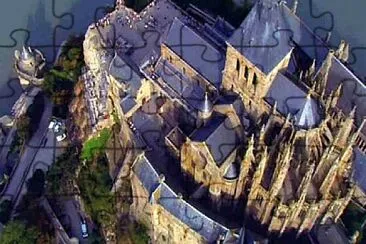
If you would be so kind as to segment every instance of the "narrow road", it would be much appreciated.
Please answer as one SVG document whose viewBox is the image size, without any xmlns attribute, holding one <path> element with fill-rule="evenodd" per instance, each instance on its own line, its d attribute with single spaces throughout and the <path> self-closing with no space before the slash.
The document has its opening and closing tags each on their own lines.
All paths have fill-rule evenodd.
<svg viewBox="0 0 366 244">
<path fill-rule="evenodd" d="M 16 130 L 16 126 L 14 125 L 11 129 L 8 134 L 5 142 L 3 146 L 0 151 L 0 179 L 5 171 L 5 169 L 7 161 L 7 156 L 10 149 L 10 146 L 14 137 Z"/>
<path fill-rule="evenodd" d="M 35 157 L 37 153 L 41 146 L 42 141 L 47 132 L 49 121 L 52 114 L 52 105 L 50 101 L 45 96 L 45 104 L 44 111 L 41 118 L 38 129 L 33 136 L 28 142 L 25 146 L 23 153 L 19 162 L 15 169 L 15 171 L 10 179 L 8 184 L 2 196 L 2 197 L 11 198 L 13 202 L 17 202 L 19 193 L 20 193 L 28 173 L 32 166 Z"/>
<path fill-rule="evenodd" d="M 55 231 L 62 243 L 68 244 L 72 242 L 71 241 L 69 237 L 65 231 L 63 227 L 56 216 L 47 199 L 45 198 L 44 198 L 41 200 L 41 204 L 46 212 L 53 225 L 55 229 Z"/>
</svg>

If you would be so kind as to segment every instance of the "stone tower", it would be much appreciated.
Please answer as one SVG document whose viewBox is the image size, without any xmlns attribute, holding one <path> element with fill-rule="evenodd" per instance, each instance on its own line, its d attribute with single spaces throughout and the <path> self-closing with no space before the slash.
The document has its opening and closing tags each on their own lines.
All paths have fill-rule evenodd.
<svg viewBox="0 0 366 244">
<path fill-rule="evenodd" d="M 42 84 L 44 80 L 44 69 L 46 64 L 45 59 L 43 55 L 39 50 L 35 49 L 27 48 L 23 46 L 22 51 L 16 50 L 14 54 L 15 58 L 14 68 L 20 80 L 20 83 L 22 86 L 24 88 L 30 85 L 30 84 L 38 86 Z"/>
</svg>

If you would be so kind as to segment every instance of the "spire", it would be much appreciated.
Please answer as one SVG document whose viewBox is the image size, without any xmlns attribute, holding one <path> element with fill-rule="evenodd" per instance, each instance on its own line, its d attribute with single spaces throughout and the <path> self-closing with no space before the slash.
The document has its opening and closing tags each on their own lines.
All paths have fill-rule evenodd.
<svg viewBox="0 0 366 244">
<path fill-rule="evenodd" d="M 300 200 L 302 201 L 305 200 L 306 195 L 307 191 L 308 188 L 311 182 L 312 177 L 315 169 L 315 164 L 310 162 L 309 161 L 308 169 L 301 183 L 299 188 L 298 189 L 298 195 L 300 196 Z"/>
<path fill-rule="evenodd" d="M 312 64 L 309 68 L 308 71 L 308 75 L 309 79 L 311 79 L 315 73 L 316 65 L 315 67 L 315 62 L 316 62 L 314 58 Z"/>
<path fill-rule="evenodd" d="M 248 206 L 250 206 L 253 201 L 255 201 L 258 189 L 258 187 L 260 184 L 262 180 L 263 175 L 266 167 L 266 163 L 268 159 L 267 157 L 268 157 L 267 147 L 264 148 L 263 154 L 259 163 L 257 167 L 253 176 L 252 184 L 249 195 L 248 196 Z"/>
<path fill-rule="evenodd" d="M 355 118 L 355 115 L 357 107 L 356 104 L 351 111 L 348 117 L 348 118 L 353 119 Z"/>
<path fill-rule="evenodd" d="M 213 105 L 209 98 L 208 93 L 206 90 L 205 94 L 204 99 L 201 104 L 201 106 L 199 110 L 200 110 L 204 119 L 206 119 L 210 117 L 213 107 Z"/>
<path fill-rule="evenodd" d="M 274 104 L 272 108 L 272 114 L 276 114 L 277 110 L 277 99 L 274 103 Z"/>
<path fill-rule="evenodd" d="M 343 83 L 340 83 L 336 90 L 332 93 L 330 105 L 333 108 L 335 108 L 337 105 L 339 98 L 340 98 L 343 85 Z"/>
<path fill-rule="evenodd" d="M 349 55 L 349 45 L 346 41 L 342 40 L 341 41 L 337 50 L 335 53 L 335 55 L 339 60 L 343 62 L 347 62 Z"/>
<path fill-rule="evenodd" d="M 297 8 L 298 4 L 298 0 L 295 0 L 291 11 L 292 11 L 292 13 L 296 15 Z"/>
<path fill-rule="evenodd" d="M 24 60 L 29 60 L 27 59 L 31 58 L 31 54 L 30 53 L 25 47 L 24 45 L 23 48 L 21 55 L 21 58 Z"/>
<path fill-rule="evenodd" d="M 329 43 L 331 36 L 332 32 L 330 31 L 328 32 L 327 33 L 327 34 L 324 40 L 325 43 Z"/>
<path fill-rule="evenodd" d="M 364 117 L 361 124 L 357 130 L 352 136 L 350 143 L 352 146 L 355 143 L 357 138 L 360 134 L 365 125 L 366 121 L 366 117 Z"/>
<path fill-rule="evenodd" d="M 211 112 L 212 108 L 212 104 L 208 96 L 208 92 L 206 90 L 203 104 L 202 111 L 202 112 L 207 113 Z"/>
<path fill-rule="evenodd" d="M 264 141 L 265 134 L 266 126 L 264 123 L 260 131 L 260 136 L 259 141 L 261 145 L 264 145 L 265 142 Z"/>
<path fill-rule="evenodd" d="M 329 71 L 331 67 L 332 63 L 332 59 L 334 55 L 334 50 L 330 49 L 326 58 L 325 61 L 324 61 L 320 71 L 319 77 L 317 77 L 320 87 L 320 93 L 324 90 L 326 89 L 328 78 Z"/>
</svg>

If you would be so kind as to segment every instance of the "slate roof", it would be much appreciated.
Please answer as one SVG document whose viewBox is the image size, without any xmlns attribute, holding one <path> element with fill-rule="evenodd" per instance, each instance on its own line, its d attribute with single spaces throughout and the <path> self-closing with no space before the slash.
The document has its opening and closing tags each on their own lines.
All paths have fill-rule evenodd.
<svg viewBox="0 0 366 244">
<path fill-rule="evenodd" d="M 192 81 L 188 77 L 178 70 L 171 64 L 166 60 L 160 59 L 156 67 L 155 73 L 159 75 L 169 87 L 173 89 L 179 98 L 183 99 L 191 106 L 195 109 L 200 109 L 203 101 L 204 101 L 204 96 L 205 94 L 203 88 L 198 85 L 197 82 Z M 173 94 L 172 97 L 176 97 Z"/>
<path fill-rule="evenodd" d="M 210 82 L 217 88 L 220 86 L 222 77 L 222 71 L 225 65 L 225 53 L 221 53 L 192 29 L 186 25 L 179 19 L 175 18 L 164 41 L 165 44 L 169 47 L 179 56 L 200 74 Z"/>
<path fill-rule="evenodd" d="M 211 119 L 207 123 L 207 124 L 197 130 L 192 134 L 191 139 L 194 141 L 205 142 L 214 159 L 217 166 L 221 166 L 224 161 L 237 146 L 239 142 L 239 139 L 233 126 L 230 119 L 227 117 L 217 113 L 213 113 Z"/>
<path fill-rule="evenodd" d="M 137 93 L 137 92 L 141 86 L 141 81 L 143 76 L 137 71 L 132 68 L 131 65 L 127 64 L 119 55 L 115 55 L 115 56 L 112 61 L 109 68 L 109 73 L 118 81 L 124 84 L 128 87 L 127 92 L 130 96 L 136 97 Z"/>
<path fill-rule="evenodd" d="M 231 163 L 229 167 L 225 173 L 224 178 L 229 180 L 236 179 L 238 176 L 238 169 L 236 164 L 235 163 Z"/>
<path fill-rule="evenodd" d="M 228 230 L 227 228 L 218 223 L 204 215 L 198 210 L 182 199 L 168 186 L 164 182 L 160 186 L 160 198 L 158 202 L 161 206 L 185 224 L 205 238 L 209 243 L 214 243 L 220 236 L 222 234 L 224 235 Z"/>
<path fill-rule="evenodd" d="M 128 95 L 122 99 L 120 103 L 121 108 L 124 114 L 128 113 L 135 105 L 137 105 L 136 101 L 135 100 L 132 96 Z"/>
<path fill-rule="evenodd" d="M 366 192 L 366 155 L 357 148 L 354 149 L 354 154 L 353 179 L 361 189 L 365 192 Z"/>
<path fill-rule="evenodd" d="M 317 60 L 316 67 L 318 68 L 327 55 L 328 49 L 321 39 L 315 36 L 309 28 L 295 15 L 291 12 L 285 4 L 280 4 L 272 0 L 259 0 L 253 7 L 250 13 L 228 41 L 233 46 L 261 70 L 267 74 L 290 52 L 291 48 L 295 46 L 295 42 L 310 57 Z"/>
<path fill-rule="evenodd" d="M 144 187 L 148 192 L 150 197 L 152 193 L 159 185 L 159 176 L 158 174 L 145 156 L 143 156 L 139 158 L 133 166 L 133 171 L 138 178 L 142 183 Z"/>
<path fill-rule="evenodd" d="M 312 99 L 311 97 L 307 97 L 307 94 L 284 75 L 282 73 L 278 73 L 266 95 L 265 100 L 273 106 L 276 100 L 277 104 L 277 110 L 286 117 L 289 113 L 294 116 L 296 124 L 300 127 L 307 129 L 313 127 L 319 123 L 321 118 L 320 115 L 319 107 L 316 100 Z"/>
</svg>

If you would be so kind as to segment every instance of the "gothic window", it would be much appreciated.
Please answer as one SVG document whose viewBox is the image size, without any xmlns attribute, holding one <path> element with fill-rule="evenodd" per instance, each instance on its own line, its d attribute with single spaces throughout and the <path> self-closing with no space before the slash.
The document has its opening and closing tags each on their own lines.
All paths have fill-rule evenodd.
<svg viewBox="0 0 366 244">
<path fill-rule="evenodd" d="M 249 76 L 249 70 L 247 66 L 245 66 L 245 70 L 244 75 L 245 79 L 247 80 Z"/>
<path fill-rule="evenodd" d="M 236 69 L 238 73 L 240 69 L 240 62 L 238 58 L 237 60 L 236 65 Z"/>
</svg>

